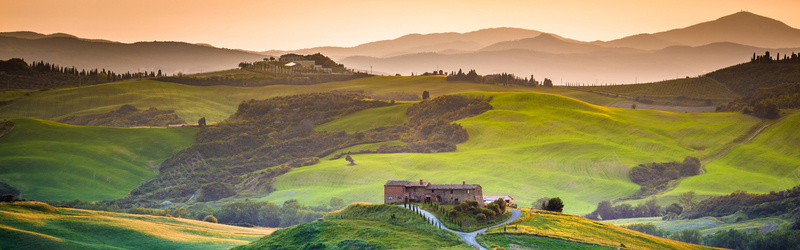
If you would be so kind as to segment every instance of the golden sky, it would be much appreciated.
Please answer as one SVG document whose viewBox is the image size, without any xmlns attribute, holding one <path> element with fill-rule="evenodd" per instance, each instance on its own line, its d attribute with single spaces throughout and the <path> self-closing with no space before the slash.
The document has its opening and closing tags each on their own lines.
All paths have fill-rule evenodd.
<svg viewBox="0 0 800 250">
<path fill-rule="evenodd" d="M 367 42 L 394 38 L 411 33 L 465 32 L 494 27 L 516 27 L 555 33 L 565 37 L 586 41 L 610 40 L 634 34 L 658 32 L 711 20 L 743 10 L 782 21 L 792 27 L 800 28 L 800 0 L 597 0 L 572 1 L 540 0 L 518 1 L 511 0 L 409 1 L 367 0 L 246 0 L 230 1 L 208 0 L 0 0 L 0 32 L 15 31 L 33 31 L 47 34 L 59 32 L 71 34 L 81 37 L 125 42 L 146 41 L 180 41 L 211 44 L 220 47 L 252 50 L 295 49 L 322 46 L 353 46 Z"/>
</svg>

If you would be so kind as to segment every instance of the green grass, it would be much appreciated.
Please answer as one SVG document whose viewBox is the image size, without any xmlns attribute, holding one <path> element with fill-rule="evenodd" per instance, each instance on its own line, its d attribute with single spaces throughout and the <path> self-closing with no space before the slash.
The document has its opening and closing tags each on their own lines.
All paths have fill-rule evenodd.
<svg viewBox="0 0 800 250">
<path fill-rule="evenodd" d="M 336 245 L 343 249 L 372 249 L 367 246 L 379 249 L 473 249 L 465 244 L 457 235 L 437 228 L 429 224 L 420 216 L 407 209 L 392 205 L 353 204 L 342 210 L 326 215 L 324 221 L 320 221 L 302 224 L 279 230 L 257 241 L 244 246 L 237 247 L 236 249 L 336 249 Z M 354 241 L 362 244 L 360 248 L 351 245 Z"/>
<path fill-rule="evenodd" d="M 315 131 L 329 131 L 333 132 L 344 131 L 348 133 L 353 133 L 367 130 L 378 127 L 401 125 L 406 123 L 408 119 L 404 111 L 412 104 L 401 104 L 386 107 L 376 108 L 361 111 L 348 115 L 345 117 L 320 125 L 315 128 Z"/>
<path fill-rule="evenodd" d="M 293 170 L 275 180 L 276 191 L 264 199 L 280 202 L 295 198 L 306 204 L 324 204 L 332 197 L 340 197 L 348 201 L 382 202 L 383 184 L 388 180 L 414 180 L 423 179 L 440 184 L 468 182 L 482 185 L 484 195 L 510 195 L 515 198 L 515 203 L 526 206 L 540 197 L 560 197 L 566 204 L 565 211 L 583 215 L 594 210 L 599 201 L 608 200 L 633 194 L 639 187 L 627 178 L 628 169 L 638 164 L 645 163 L 681 160 L 688 155 L 703 158 L 716 153 L 760 120 L 750 116 L 732 113 L 673 113 L 649 110 L 635 110 L 601 107 L 561 96 L 535 93 L 493 93 L 484 92 L 471 94 L 493 96 L 492 104 L 494 109 L 478 116 L 459 121 L 469 132 L 469 141 L 459 145 L 457 152 L 425 154 L 419 153 L 354 155 L 357 166 L 350 166 L 342 159 L 333 161 L 323 158 L 319 164 Z M 737 186 L 730 182 L 729 187 Z"/>
<path fill-rule="evenodd" d="M 413 204 L 435 215 L 445 227 L 454 230 L 464 232 L 471 232 L 496 225 L 506 221 L 511 217 L 511 213 L 507 212 L 501 215 L 489 218 L 484 221 L 478 221 L 470 211 L 463 212 L 459 212 L 458 219 L 461 224 L 461 226 L 446 219 L 448 214 L 454 210 L 455 204 L 444 204 L 438 205 L 438 207 L 444 209 L 444 213 L 431 205 L 426 203 L 415 203 Z"/>
<path fill-rule="evenodd" d="M 616 248 L 624 244 L 625 248 L 634 249 L 712 249 L 708 247 L 670 240 L 641 233 L 612 225 L 591 220 L 578 216 L 535 210 L 534 213 L 526 213 L 522 218 L 510 224 L 517 226 L 499 227 L 488 230 L 487 235 L 497 234 L 502 235 L 507 235 L 543 237 L 552 239 Z M 504 242 L 495 243 L 489 238 L 485 240 L 489 244 L 496 244 Z"/>
<path fill-rule="evenodd" d="M 48 121 L 29 119 L 14 119 L 15 128 L 0 139 L 0 181 L 5 182 L 21 190 L 24 198 L 42 200 L 68 200 L 79 199 L 92 201 L 97 200 L 122 198 L 142 181 L 155 176 L 154 172 L 149 167 L 157 165 L 180 150 L 189 146 L 195 142 L 196 128 L 122 128 L 74 126 Z"/>
<path fill-rule="evenodd" d="M 50 206 L 43 203 L 25 202 L 21 203 L 0 203 L 0 249 L 92 249 L 105 248 L 148 249 L 222 249 L 244 244 L 255 240 L 275 230 L 268 228 L 245 228 L 204 222 L 186 219 L 82 210 L 62 208 L 54 209 L 50 207 L 55 212 L 44 212 L 33 208 Z"/>
<path fill-rule="evenodd" d="M 573 242 L 533 236 L 524 235 L 502 234 L 485 234 L 475 237 L 479 244 L 487 247 L 487 249 L 496 249 L 501 247 L 507 249 L 516 249 L 520 248 L 538 250 L 563 249 L 583 250 L 600 249 L 610 249 L 612 248 Z"/>
<path fill-rule="evenodd" d="M 389 77 L 378 76 L 345 81 L 303 86 L 281 85 L 247 88 L 243 87 L 221 86 L 202 87 L 148 80 L 112 83 L 73 88 L 69 88 L 35 92 L 31 92 L 30 96 L 22 96 L 16 92 L 0 92 L 0 97 L 5 96 L 20 97 L 11 104 L 0 106 L 0 118 L 33 118 L 49 120 L 57 120 L 70 116 L 105 113 L 115 109 L 124 104 L 130 104 L 140 108 L 156 107 L 160 110 L 175 110 L 180 118 L 190 123 L 195 123 L 200 117 L 206 117 L 209 123 L 219 122 L 235 112 L 242 100 L 251 99 L 265 99 L 277 96 L 336 90 L 360 90 L 377 95 L 403 91 L 421 93 L 426 90 L 430 92 L 432 97 L 439 95 L 472 91 L 504 91 L 513 92 L 538 91 L 576 97 L 591 103 L 609 105 L 617 99 L 602 96 L 581 91 L 558 88 L 539 88 L 505 87 L 483 84 L 459 82 L 447 82 L 444 77 L 434 76 L 402 77 Z"/>
<path fill-rule="evenodd" d="M 719 231 L 726 231 L 730 229 L 752 232 L 757 232 L 763 229 L 773 230 L 787 227 L 793 222 L 777 217 L 770 217 L 739 221 L 732 220 L 726 221 L 727 216 L 722 218 L 708 217 L 704 217 L 695 219 L 677 220 L 664 221 L 661 217 L 655 217 L 637 218 L 610 220 L 603 222 L 620 226 L 640 223 L 647 224 L 652 224 L 661 229 L 672 232 L 688 229 L 698 229 L 703 235 L 707 235 L 715 233 Z"/>
<path fill-rule="evenodd" d="M 800 148 L 798 148 L 800 136 L 797 132 L 800 127 L 800 112 L 794 112 L 776 123 L 766 128 L 759 135 L 749 142 L 733 149 L 719 158 L 705 165 L 706 174 L 690 177 L 683 180 L 673 191 L 665 193 L 661 198 L 669 199 L 685 192 L 694 191 L 699 195 L 706 196 L 727 194 L 739 190 L 757 193 L 765 193 L 788 189 L 800 184 L 800 177 L 795 174 L 800 173 Z"/>
<path fill-rule="evenodd" d="M 599 91 L 618 94 L 633 97 L 641 96 L 658 97 L 669 97 L 673 98 L 680 97 L 684 97 L 702 99 L 731 100 L 740 97 L 727 88 L 721 83 L 709 77 L 700 77 L 698 78 L 686 78 L 650 83 L 609 86 L 583 87 L 576 87 L 574 88 L 591 91 Z"/>
</svg>

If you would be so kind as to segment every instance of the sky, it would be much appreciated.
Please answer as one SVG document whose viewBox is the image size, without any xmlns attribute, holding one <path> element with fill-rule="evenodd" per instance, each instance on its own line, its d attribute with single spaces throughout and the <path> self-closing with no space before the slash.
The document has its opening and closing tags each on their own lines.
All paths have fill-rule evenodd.
<svg viewBox="0 0 800 250">
<path fill-rule="evenodd" d="M 518 1 L 512 0 L 408 1 L 366 0 L 241 0 L 235 1 L 199 0 L 0 0 L 0 32 L 19 31 L 31 31 L 47 34 L 61 32 L 85 38 L 110 40 L 130 43 L 138 41 L 179 41 L 210 44 L 218 47 L 258 51 L 299 49 L 321 46 L 337 46 L 350 47 L 367 42 L 390 39 L 413 33 L 466 32 L 495 27 L 513 27 L 537 30 L 583 41 L 610 40 L 641 33 L 653 33 L 709 21 L 744 10 L 781 21 L 795 28 L 800 28 L 800 0 L 592 0 L 576 1 L 536 0 Z"/>
</svg>

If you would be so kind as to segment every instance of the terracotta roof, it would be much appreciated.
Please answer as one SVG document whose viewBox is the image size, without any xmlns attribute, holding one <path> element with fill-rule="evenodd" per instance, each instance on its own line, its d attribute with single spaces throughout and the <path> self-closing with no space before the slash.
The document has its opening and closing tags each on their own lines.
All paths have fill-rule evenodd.
<svg viewBox="0 0 800 250">
<path fill-rule="evenodd" d="M 404 180 L 390 180 L 386 182 L 387 183 L 383 185 L 385 186 L 404 186 L 410 181 Z"/>
<path fill-rule="evenodd" d="M 446 185 L 431 185 L 426 188 L 429 189 L 443 189 L 448 190 L 471 189 L 475 189 L 480 186 L 476 184 L 469 184 L 465 185 L 457 184 L 448 184 Z"/>
<path fill-rule="evenodd" d="M 383 186 L 403 186 L 407 187 L 420 186 L 426 186 L 430 185 L 430 182 L 424 181 L 423 181 L 421 185 L 420 182 L 416 181 L 398 180 L 390 180 Z"/>
</svg>

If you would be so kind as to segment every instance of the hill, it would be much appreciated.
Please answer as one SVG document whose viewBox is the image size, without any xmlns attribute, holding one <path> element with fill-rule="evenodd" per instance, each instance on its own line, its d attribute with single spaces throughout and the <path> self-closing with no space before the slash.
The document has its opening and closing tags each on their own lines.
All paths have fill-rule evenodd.
<svg viewBox="0 0 800 250">
<path fill-rule="evenodd" d="M 789 26 L 779 21 L 752 13 L 743 11 L 731 15 L 725 16 L 715 20 L 702 23 L 679 29 L 675 29 L 658 33 L 654 33 L 653 36 L 666 41 L 692 46 L 699 46 L 719 42 L 728 42 L 764 48 L 797 48 L 800 44 L 800 30 Z"/>
<path fill-rule="evenodd" d="M 195 220 L 145 215 L 137 215 L 63 208 L 54 208 L 39 202 L 17 202 L 13 203 L 0 203 L 0 248 L 9 249 L 67 249 L 110 248 L 147 249 L 213 249 L 228 248 L 255 240 L 275 230 L 268 228 L 247 228 L 204 222 Z"/>
<path fill-rule="evenodd" d="M 477 116 L 458 121 L 468 132 L 469 140 L 459 145 L 456 152 L 428 154 L 403 153 L 395 154 L 365 154 L 352 156 L 358 165 L 350 167 L 343 159 L 333 160 L 321 156 L 318 164 L 292 170 L 274 181 L 275 192 L 264 198 L 273 201 L 297 199 L 306 204 L 322 204 L 332 197 L 340 197 L 348 201 L 381 202 L 382 186 L 386 180 L 424 179 L 437 183 L 460 183 L 464 181 L 481 184 L 486 194 L 506 194 L 517 198 L 516 203 L 525 205 L 541 197 L 561 197 L 567 205 L 564 210 L 572 213 L 585 214 L 591 212 L 600 200 L 617 198 L 635 193 L 640 187 L 628 180 L 628 169 L 642 163 L 674 161 L 690 156 L 705 158 L 716 154 L 727 144 L 744 133 L 759 120 L 747 115 L 728 113 L 681 114 L 656 111 L 607 108 L 560 96 L 534 93 L 492 93 L 482 92 L 469 95 L 492 96 L 492 110 Z M 732 182 L 724 185 L 731 188 L 737 187 Z M 356 118 L 345 116 L 342 120 Z M 343 152 L 359 150 L 344 149 Z"/>
<path fill-rule="evenodd" d="M 516 49 L 524 49 L 528 50 L 559 54 L 570 53 L 585 53 L 599 51 L 610 50 L 596 45 L 566 41 L 561 39 L 552 34 L 542 33 L 544 34 L 531 38 L 527 38 L 514 41 L 506 41 L 494 44 L 481 49 L 483 51 L 494 51 Z"/>
<path fill-rule="evenodd" d="M 24 198 L 42 200 L 71 200 L 76 199 L 91 200 L 115 199 L 123 197 L 141 182 L 154 176 L 153 168 L 170 156 L 194 143 L 194 135 L 197 130 L 193 128 L 163 128 L 141 129 L 73 126 L 47 121 L 31 119 L 14 119 L 14 129 L 0 138 L 0 180 L 21 190 Z"/>
<path fill-rule="evenodd" d="M 322 84 L 305 86 L 277 85 L 249 88 L 243 88 L 228 86 L 212 86 L 204 87 L 148 80 L 128 82 L 121 82 L 84 87 L 33 92 L 20 92 L 16 91 L 0 92 L 0 97 L 7 93 L 11 102 L 5 105 L 0 105 L 0 118 L 33 118 L 49 120 L 59 120 L 71 116 L 106 113 L 126 104 L 138 107 L 154 107 L 160 110 L 174 110 L 180 119 L 192 123 L 204 116 L 210 124 L 219 122 L 235 112 L 237 106 L 242 100 L 257 99 L 264 99 L 277 96 L 338 90 L 362 91 L 376 98 L 399 96 L 409 93 L 420 95 L 424 91 L 430 91 L 432 98 L 439 95 L 472 91 L 487 91 L 514 92 L 533 91 L 559 94 L 576 98 L 600 105 L 610 105 L 615 99 L 586 92 L 556 88 L 540 88 L 506 87 L 483 84 L 460 82 L 447 82 L 445 77 L 433 76 L 403 77 L 389 77 L 377 76 L 340 82 L 331 82 Z"/>
<path fill-rule="evenodd" d="M 731 91 L 726 85 L 715 80 L 709 77 L 696 77 L 692 78 L 685 78 L 648 83 L 620 85 L 600 86 L 581 86 L 569 87 L 575 89 L 587 91 L 600 94 L 621 96 L 644 103 L 667 103 L 681 105 L 693 104 L 696 105 L 706 105 L 726 103 L 740 97 L 739 95 Z"/>
<path fill-rule="evenodd" d="M 539 247 L 543 242 L 551 244 L 563 244 L 562 247 L 570 249 L 584 247 L 588 249 L 587 245 L 614 248 L 647 249 L 713 249 L 713 248 L 670 240 L 603 223 L 594 221 L 577 216 L 545 211 L 535 210 L 531 213 L 527 213 L 524 217 L 512 222 L 511 226 L 492 228 L 479 241 L 483 246 L 496 245 L 511 248 L 512 245 L 522 247 Z M 581 243 L 586 245 L 569 245 L 563 242 Z"/>
<path fill-rule="evenodd" d="M 743 63 L 740 64 L 716 70 L 705 75 L 707 77 L 712 78 L 724 84 L 729 89 L 738 95 L 745 96 L 750 94 L 761 88 L 773 87 L 785 83 L 800 83 L 800 63 Z"/>
<path fill-rule="evenodd" d="M 393 205 L 352 204 L 343 210 L 326 214 L 324 221 L 320 221 L 302 224 L 278 230 L 273 233 L 247 245 L 241 246 L 234 249 L 473 249 L 462 241 L 456 234 L 442 230 L 429 224 L 423 217 L 407 209 Z"/>
<path fill-rule="evenodd" d="M 185 124 L 185 121 L 179 119 L 173 110 L 164 110 L 160 111 L 155 108 L 151 108 L 146 110 L 140 110 L 131 105 L 124 105 L 117 109 L 105 114 L 100 114 L 81 116 L 71 116 L 58 121 L 58 122 L 72 125 L 93 126 L 128 127 L 148 126 L 161 127 L 166 127 L 170 125 L 181 124 Z"/>
<path fill-rule="evenodd" d="M 42 60 L 68 67 L 72 67 L 89 69 L 100 68 L 117 72 L 133 72 L 162 70 L 166 74 L 207 72 L 233 68 L 241 62 L 262 60 L 264 56 L 258 54 L 179 42 L 139 42 L 131 44 L 81 39 L 69 36 L 48 36 L 32 39 L 4 36 L 0 36 L 0 50 L 5 51 L 0 59 L 21 58 L 27 61 L 38 61 Z"/>
</svg>

